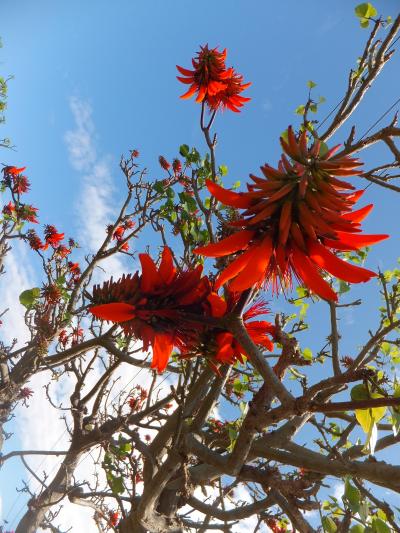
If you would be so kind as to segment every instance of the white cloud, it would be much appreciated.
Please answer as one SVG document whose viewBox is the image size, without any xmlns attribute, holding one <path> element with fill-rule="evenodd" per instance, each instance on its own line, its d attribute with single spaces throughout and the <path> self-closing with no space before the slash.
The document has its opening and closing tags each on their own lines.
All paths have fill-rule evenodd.
<svg viewBox="0 0 400 533">
<path fill-rule="evenodd" d="M 92 119 L 92 110 L 90 106 L 87 102 L 82 101 L 75 97 L 70 99 L 70 108 L 72 112 L 75 124 L 74 129 L 69 131 L 65 134 L 65 141 L 67 145 L 71 163 L 76 170 L 81 171 L 88 171 L 95 161 L 97 157 L 93 139 L 94 133 L 94 125 Z"/>
<path fill-rule="evenodd" d="M 24 319 L 25 309 L 19 302 L 19 296 L 23 290 L 29 289 L 35 286 L 34 275 L 32 270 L 29 266 L 29 251 L 24 247 L 22 243 L 15 241 L 13 248 L 8 254 L 5 259 L 5 273 L 0 276 L 0 293 L 2 297 L 0 312 L 9 309 L 1 318 L 3 324 L 1 327 L 1 338 L 4 343 L 10 344 L 14 338 L 18 338 L 18 345 L 24 344 L 28 337 L 28 331 Z"/>
<path fill-rule="evenodd" d="M 64 138 L 67 148 L 71 164 L 77 171 L 82 173 L 82 186 L 76 207 L 79 225 L 78 232 L 78 239 L 85 251 L 96 252 L 106 235 L 106 226 L 114 221 L 117 213 L 113 200 L 114 186 L 110 164 L 110 155 L 99 156 L 95 146 L 95 128 L 92 117 L 92 109 L 89 103 L 75 97 L 70 99 L 70 107 L 74 120 L 74 128 L 66 133 Z M 100 264 L 105 271 L 104 276 L 98 269 L 93 280 L 97 282 L 112 275 L 117 278 L 125 271 L 122 256 L 113 256 Z"/>
</svg>

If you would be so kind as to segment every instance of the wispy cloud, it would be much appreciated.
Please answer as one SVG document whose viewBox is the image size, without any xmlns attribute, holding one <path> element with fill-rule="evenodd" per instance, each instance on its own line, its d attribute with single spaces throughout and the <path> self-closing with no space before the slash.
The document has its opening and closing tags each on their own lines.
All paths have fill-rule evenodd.
<svg viewBox="0 0 400 533">
<path fill-rule="evenodd" d="M 8 254 L 5 259 L 5 274 L 0 276 L 0 291 L 2 298 L 0 312 L 8 310 L 2 318 L 3 325 L 1 329 L 1 340 L 7 344 L 10 344 L 14 338 L 18 338 L 18 344 L 20 345 L 27 341 L 28 333 L 24 318 L 25 309 L 19 302 L 19 296 L 23 290 L 31 288 L 35 285 L 33 270 L 29 266 L 30 258 L 28 257 L 29 251 L 20 243 L 14 240 L 13 249 Z"/>
<path fill-rule="evenodd" d="M 87 251 L 95 252 L 105 237 L 106 226 L 114 220 L 117 212 L 113 196 L 115 190 L 111 168 L 111 157 L 107 154 L 99 155 L 96 146 L 96 130 L 93 120 L 93 112 L 89 103 L 74 97 L 69 102 L 71 112 L 74 119 L 74 128 L 66 132 L 64 139 L 66 144 L 71 165 L 76 170 L 82 174 L 82 186 L 76 206 L 76 210 L 78 217 L 78 235 L 79 241 Z M 124 271 L 122 259 L 115 256 L 102 263 L 102 268 L 107 272 L 107 276 L 111 274 L 117 278 Z"/>
<path fill-rule="evenodd" d="M 72 114 L 75 122 L 74 129 L 66 132 L 65 137 L 65 141 L 67 146 L 71 164 L 77 170 L 87 172 L 95 162 L 97 157 L 93 139 L 94 133 L 94 125 L 92 119 L 92 110 L 90 104 L 72 96 L 69 103 Z"/>
</svg>

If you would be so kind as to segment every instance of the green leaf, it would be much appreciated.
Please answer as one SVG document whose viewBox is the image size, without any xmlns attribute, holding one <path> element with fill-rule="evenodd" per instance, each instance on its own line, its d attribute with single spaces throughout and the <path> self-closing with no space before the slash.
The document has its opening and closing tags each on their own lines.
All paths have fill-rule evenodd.
<svg viewBox="0 0 400 533">
<path fill-rule="evenodd" d="M 312 113 L 317 113 L 318 108 L 317 105 L 318 104 L 311 104 L 309 108 Z"/>
<path fill-rule="evenodd" d="M 355 13 L 357 17 L 361 18 L 365 18 L 374 17 L 377 15 L 377 11 L 375 7 L 370 3 L 368 2 L 369 3 L 364 3 L 360 4 L 355 7 Z"/>
<path fill-rule="evenodd" d="M 189 146 L 186 144 L 182 144 L 179 149 L 179 152 L 181 156 L 186 158 L 189 154 L 190 150 Z"/>
<path fill-rule="evenodd" d="M 305 318 L 307 311 L 309 307 L 309 304 L 307 303 L 303 303 L 301 306 L 300 312 L 299 315 L 300 320 L 303 320 Z"/>
<path fill-rule="evenodd" d="M 361 519 L 365 522 L 367 521 L 369 514 L 369 502 L 365 500 L 360 505 L 358 513 L 359 513 Z"/>
<path fill-rule="evenodd" d="M 156 181 L 153 186 L 154 190 L 160 194 L 163 194 L 165 189 L 164 185 L 163 185 L 162 181 Z"/>
<path fill-rule="evenodd" d="M 334 521 L 328 516 L 323 516 L 322 519 L 322 524 L 325 532 L 328 533 L 336 533 L 337 531 L 337 527 Z"/>
<path fill-rule="evenodd" d="M 288 131 L 287 129 L 283 131 L 280 136 L 287 142 L 288 142 Z"/>
<path fill-rule="evenodd" d="M 377 16 L 377 11 L 375 7 L 370 3 L 369 2 L 367 3 L 362 3 L 355 7 L 355 12 L 356 16 L 360 19 L 360 23 L 361 27 L 365 28 L 369 26 L 369 19 Z"/>
<path fill-rule="evenodd" d="M 390 349 L 391 347 L 389 343 L 387 342 L 382 342 L 380 346 L 381 350 L 384 355 L 389 355 L 390 353 Z"/>
<path fill-rule="evenodd" d="M 304 359 L 311 361 L 312 361 L 313 357 L 313 353 L 311 349 L 309 348 L 305 348 L 303 351 L 302 356 L 303 354 Z"/>
<path fill-rule="evenodd" d="M 370 396 L 367 388 L 364 384 L 360 384 L 355 386 L 351 389 L 351 390 L 350 394 L 353 401 L 370 399 Z"/>
<path fill-rule="evenodd" d="M 299 298 L 302 298 L 308 295 L 308 291 L 303 287 L 297 287 L 296 290 L 297 294 Z"/>
<path fill-rule="evenodd" d="M 310 79 L 307 83 L 307 87 L 311 89 L 317 86 L 317 84 L 311 80 Z"/>
<path fill-rule="evenodd" d="M 346 293 L 350 291 L 350 284 L 343 281 L 344 280 L 339 280 L 339 293 L 342 294 Z"/>
<path fill-rule="evenodd" d="M 380 518 L 376 517 L 374 517 L 372 521 L 372 523 L 373 531 L 377 533 L 392 533 L 392 529 Z"/>
<path fill-rule="evenodd" d="M 351 533 L 364 533 L 365 529 L 361 524 L 357 524 L 353 526 L 352 526 L 349 531 Z"/>
<path fill-rule="evenodd" d="M 115 477 L 111 475 L 109 477 L 109 481 L 110 487 L 113 493 L 116 494 L 123 494 L 125 490 L 124 487 L 123 480 L 123 476 Z"/>
<path fill-rule="evenodd" d="M 229 425 L 228 429 L 228 433 L 230 440 L 230 444 L 227 449 L 231 453 L 233 449 L 238 435 L 237 429 L 234 426 L 230 425 Z"/>
<path fill-rule="evenodd" d="M 304 115 L 305 111 L 305 107 L 304 105 L 300 105 L 295 109 L 295 113 L 299 115 Z"/>
<path fill-rule="evenodd" d="M 220 165 L 219 168 L 219 172 L 221 176 L 226 176 L 228 173 L 228 167 L 225 165 Z"/>
<path fill-rule="evenodd" d="M 319 99 L 319 103 L 321 104 L 326 102 L 326 98 L 324 96 L 320 96 Z"/>
<path fill-rule="evenodd" d="M 19 297 L 19 300 L 22 305 L 28 309 L 29 309 L 34 305 L 36 301 L 40 296 L 40 288 L 38 287 L 34 287 L 34 288 L 26 290 L 21 293 Z"/>
<path fill-rule="evenodd" d="M 342 498 L 345 503 L 347 503 L 352 512 L 357 513 L 359 510 L 360 506 L 361 494 L 359 490 L 353 485 L 351 483 L 349 478 L 346 477 L 344 494 Z"/>
<path fill-rule="evenodd" d="M 324 156 L 329 150 L 329 149 L 328 145 L 324 142 L 321 142 L 319 153 L 320 156 Z"/>
<path fill-rule="evenodd" d="M 369 455 L 373 455 L 374 453 L 377 440 L 378 430 L 377 431 L 377 426 L 373 418 L 372 419 L 371 417 L 369 430 L 366 438 L 366 442 L 362 450 L 363 453 Z"/>
<path fill-rule="evenodd" d="M 64 273 L 63 275 L 57 278 L 56 282 L 55 282 L 57 286 L 61 288 L 65 285 L 66 281 L 66 276 Z"/>
</svg>

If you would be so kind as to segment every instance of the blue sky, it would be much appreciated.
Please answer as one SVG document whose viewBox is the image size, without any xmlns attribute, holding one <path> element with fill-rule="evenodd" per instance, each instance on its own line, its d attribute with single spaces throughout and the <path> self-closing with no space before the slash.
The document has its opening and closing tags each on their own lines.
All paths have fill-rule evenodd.
<svg viewBox="0 0 400 533">
<path fill-rule="evenodd" d="M 278 136 L 290 124 L 299 121 L 293 110 L 307 98 L 306 82 L 311 79 L 317 83 L 315 93 L 327 99 L 318 118 L 323 118 L 342 97 L 349 68 L 353 67 L 368 33 L 361 29 L 353 13 L 355 3 L 344 0 L 333 2 L 288 0 L 284 2 L 208 0 L 201 3 L 184 0 L 118 1 L 2 0 L 0 32 L 4 46 L 0 53 L 0 73 L 16 77 L 10 82 L 7 121 L 1 136 L 10 136 L 16 147 L 16 152 L 2 151 L 0 163 L 25 165 L 32 184 L 31 200 L 40 210 L 41 223 L 52 223 L 87 246 L 94 246 L 105 224 L 122 197 L 123 187 L 118 165 L 120 155 L 135 147 L 141 152 L 140 160 L 156 180 L 161 174 L 157 159 L 160 154 L 172 160 L 181 143 L 196 145 L 200 151 L 205 149 L 199 130 L 199 105 L 178 99 L 185 88 L 176 81 L 176 64 L 190 67 L 190 60 L 201 43 L 228 48 L 228 61 L 253 84 L 245 93 L 252 98 L 239 115 L 227 112 L 219 117 L 216 123 L 219 140 L 217 152 L 218 162 L 229 166 L 228 184 L 238 180 L 245 182 L 249 173 L 256 173 L 264 161 L 274 165 L 280 155 Z M 398 197 L 375 186 L 369 188 L 364 202 L 374 201 L 376 208 L 365 224 L 366 231 L 389 232 L 392 238 L 374 248 L 367 264 L 373 269 L 378 264 L 384 269 L 393 267 L 399 254 L 398 224 L 394 213 Z M 360 136 L 399 97 L 400 59 L 395 55 L 353 117 Z M 372 282 L 368 287 L 354 288 L 351 298 L 366 295 L 366 306 L 344 314 L 341 324 L 346 348 L 351 351 L 367 337 L 366 325 L 373 325 L 377 298 L 376 284 Z M 305 346 L 329 334 L 324 326 L 325 310 L 311 313 L 316 320 L 312 338 L 305 339 Z M 374 2 L 380 13 L 395 16 L 399 4 L 394 0 Z M 367 162 L 374 164 L 389 156 L 383 147 L 372 150 Z M 83 138 L 91 142 L 78 153 L 72 153 L 69 132 L 76 147 Z M 20 272 L 22 283 L 36 277 L 34 272 Z M 15 470 L 9 470 L 6 479 L 22 475 L 15 460 Z M 15 495 L 6 493 L 2 500 L 5 511 Z M 348 127 L 334 141 L 344 141 Z M 270 306 L 277 310 L 282 303 L 274 301 Z M 136 247 L 142 250 L 146 244 L 144 238 Z M 121 262 L 113 264 L 117 270 L 122 268 Z"/>
</svg>

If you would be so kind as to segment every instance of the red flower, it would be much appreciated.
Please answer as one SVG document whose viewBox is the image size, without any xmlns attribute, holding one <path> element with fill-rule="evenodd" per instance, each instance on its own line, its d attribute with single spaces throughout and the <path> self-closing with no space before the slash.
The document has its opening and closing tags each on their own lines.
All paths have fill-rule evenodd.
<svg viewBox="0 0 400 533">
<path fill-rule="evenodd" d="M 71 273 L 78 274 L 80 274 L 81 271 L 80 270 L 79 263 L 76 263 L 68 262 L 68 267 Z"/>
<path fill-rule="evenodd" d="M 67 344 L 69 339 L 69 335 L 68 335 L 66 330 L 64 328 L 60 333 L 58 339 L 58 341 L 64 348 Z"/>
<path fill-rule="evenodd" d="M 127 229 L 131 229 L 135 226 L 135 222 L 131 220 L 126 220 L 124 223 L 124 228 Z"/>
<path fill-rule="evenodd" d="M 126 242 L 120 246 L 120 250 L 127 251 L 129 250 L 129 244 L 130 243 Z"/>
<path fill-rule="evenodd" d="M 119 519 L 119 513 L 115 511 L 114 512 L 110 511 L 109 514 L 109 522 L 112 527 L 114 527 L 118 525 Z"/>
<path fill-rule="evenodd" d="M 170 169 L 171 165 L 163 156 L 159 156 L 159 161 L 160 165 L 164 170 L 168 171 Z"/>
<path fill-rule="evenodd" d="M 183 83 L 191 85 L 188 90 L 181 98 L 189 98 L 197 92 L 196 102 L 206 102 L 209 107 L 214 110 L 221 108 L 229 108 L 237 113 L 242 104 L 250 99 L 239 96 L 240 93 L 250 85 L 250 83 L 242 84 L 243 77 L 235 72 L 233 68 L 226 68 L 225 62 L 226 58 L 226 48 L 220 53 L 217 48 L 211 49 L 206 45 L 201 47 L 196 59 L 192 59 L 194 70 L 190 70 L 177 66 L 177 68 L 183 77 L 178 76 L 177 79 Z"/>
<path fill-rule="evenodd" d="M 28 387 L 24 387 L 20 389 L 19 395 L 21 399 L 27 399 L 31 397 L 34 393 L 34 391 Z"/>
<path fill-rule="evenodd" d="M 22 173 L 26 168 L 27 167 L 16 168 L 18 167 L 12 166 L 5 166 L 2 170 L 5 176 L 7 175 L 16 176 Z"/>
<path fill-rule="evenodd" d="M 83 338 L 84 334 L 84 332 L 83 328 L 79 327 L 75 327 L 72 329 L 71 338 L 71 345 L 75 345 L 80 342 Z"/>
<path fill-rule="evenodd" d="M 121 226 L 118 226 L 115 230 L 113 234 L 113 239 L 115 239 L 119 241 L 122 240 L 124 232 L 125 232 L 125 227 Z"/>
<path fill-rule="evenodd" d="M 130 397 L 128 403 L 131 410 L 137 409 L 136 408 L 138 403 L 138 399 L 136 398 Z"/>
<path fill-rule="evenodd" d="M 140 155 L 138 150 L 135 149 L 131 151 L 131 157 L 134 158 L 138 158 L 139 156 Z"/>
<path fill-rule="evenodd" d="M 270 322 L 257 320 L 252 321 L 251 319 L 265 314 L 269 311 L 265 302 L 259 301 L 251 306 L 243 315 L 244 325 L 249 335 L 255 344 L 260 345 L 270 351 L 273 349 L 273 344 L 269 336 L 274 334 L 275 328 Z M 214 354 L 215 359 L 225 364 L 232 364 L 237 360 L 244 362 L 243 356 L 246 356 L 246 352 L 230 332 L 214 330 L 215 338 L 216 350 Z M 227 304 L 222 300 L 223 304 L 218 303 L 218 313 L 213 308 L 213 316 L 223 316 L 227 310 L 231 310 L 237 300 L 231 293 Z M 210 344 L 208 334 L 207 344 Z"/>
<path fill-rule="evenodd" d="M 17 211 L 17 216 L 23 220 L 28 221 L 34 223 L 38 223 L 37 214 L 38 208 L 33 207 L 32 205 L 24 204 L 20 204 Z"/>
<path fill-rule="evenodd" d="M 58 255 L 62 258 L 64 258 L 68 256 L 71 252 L 71 249 L 70 249 L 63 245 L 60 245 L 57 249 L 57 255 Z"/>
<path fill-rule="evenodd" d="M 293 273 L 300 282 L 322 298 L 329 300 L 337 300 L 337 295 L 323 277 L 324 271 L 349 283 L 365 282 L 377 274 L 369 270 L 350 264 L 336 256 L 332 250 L 357 250 L 385 239 L 388 235 L 366 235 L 361 233 L 360 223 L 372 209 L 372 204 L 358 210 L 351 210 L 364 191 L 354 191 L 354 186 L 336 177 L 358 175 L 359 160 L 345 156 L 340 158 L 333 157 L 338 147 L 333 148 L 324 155 L 320 154 L 320 142 L 316 140 L 311 148 L 307 148 L 307 136 L 304 131 L 298 140 L 290 126 L 288 132 L 288 143 L 281 139 L 282 146 L 291 161 L 283 154 L 277 170 L 267 165 L 261 167 L 264 177 L 250 176 L 254 183 L 248 185 L 248 192 L 240 193 L 229 191 L 210 181 L 207 182 L 208 190 L 222 203 L 229 206 L 244 209 L 243 218 L 230 224 L 242 227 L 240 231 L 216 243 L 197 248 L 194 252 L 205 256 L 218 257 L 238 253 L 231 263 L 221 272 L 216 282 L 216 289 L 231 279 L 230 290 L 239 292 L 262 283 L 265 279 L 272 280 L 275 290 L 280 282 L 283 287 L 291 284 Z"/>
<path fill-rule="evenodd" d="M 60 246 L 60 242 L 64 239 L 64 233 L 58 233 L 56 228 L 52 225 L 47 225 L 46 224 L 44 234 L 45 232 L 45 237 L 46 243 L 54 248 L 58 248 Z"/>
<path fill-rule="evenodd" d="M 79 264 L 80 263 L 76 263 L 68 262 L 68 268 L 72 276 L 72 281 L 76 283 L 79 281 L 81 272 Z"/>
<path fill-rule="evenodd" d="M 28 191 L 30 187 L 30 184 L 26 176 L 25 176 L 21 174 L 16 174 L 18 175 L 13 175 L 13 179 L 12 192 L 16 194 L 20 194 L 24 193 Z"/>
<path fill-rule="evenodd" d="M 176 78 L 184 84 L 190 84 L 188 91 L 180 97 L 184 99 L 189 98 L 197 92 L 196 102 L 201 102 L 208 97 L 219 93 L 227 87 L 225 80 L 231 75 L 231 69 L 227 70 L 225 66 L 226 54 L 226 48 L 220 53 L 217 48 L 211 49 L 207 45 L 201 46 L 196 59 L 192 59 L 194 70 L 188 70 L 177 65 L 177 69 L 184 76 Z"/>
<path fill-rule="evenodd" d="M 55 304 L 59 302 L 61 300 L 62 294 L 60 287 L 54 284 L 48 284 L 43 288 L 42 293 L 42 294 L 48 304 Z"/>
<path fill-rule="evenodd" d="M 4 215 L 11 216 L 13 216 L 16 210 L 15 206 L 10 200 L 8 204 L 4 206 L 2 211 Z"/>
<path fill-rule="evenodd" d="M 247 97 L 240 96 L 240 93 L 251 85 L 251 83 L 243 83 L 243 76 L 238 74 L 233 70 L 230 77 L 226 79 L 227 88 L 215 95 L 208 97 L 207 102 L 209 106 L 212 110 L 225 109 L 227 108 L 234 112 L 240 112 L 239 108 L 243 106 L 245 102 L 252 100 Z"/>
<path fill-rule="evenodd" d="M 45 250 L 48 248 L 48 244 L 44 244 L 39 237 L 36 232 L 32 229 L 27 232 L 27 239 L 30 246 L 33 250 L 37 251 L 41 250 Z"/>
<path fill-rule="evenodd" d="M 172 167 L 175 174 L 180 174 L 182 170 L 182 165 L 180 160 L 176 158 L 173 160 Z"/>
<path fill-rule="evenodd" d="M 172 254 L 169 248 L 165 247 L 158 268 L 148 254 L 139 254 L 143 274 L 128 275 L 115 282 L 111 279 L 102 286 L 95 286 L 93 292 L 93 300 L 95 304 L 89 311 L 99 319 L 120 323 L 126 334 L 130 334 L 143 341 L 144 350 L 152 346 L 153 356 L 151 367 L 161 372 L 165 369 L 174 347 L 186 352 L 189 346 L 196 342 L 201 324 L 185 317 L 186 313 L 200 315 L 211 314 L 211 299 L 221 299 L 212 292 L 210 283 L 207 277 L 202 277 L 202 266 L 190 271 L 175 271 Z"/>
</svg>

